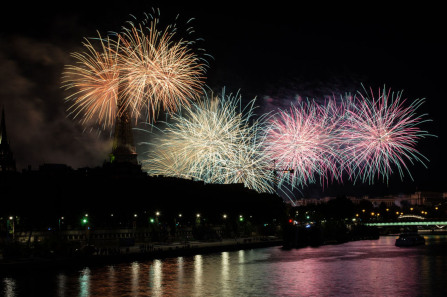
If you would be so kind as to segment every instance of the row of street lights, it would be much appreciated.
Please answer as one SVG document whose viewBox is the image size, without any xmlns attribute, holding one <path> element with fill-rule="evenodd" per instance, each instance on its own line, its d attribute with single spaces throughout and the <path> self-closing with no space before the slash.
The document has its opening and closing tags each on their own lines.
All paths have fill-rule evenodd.
<svg viewBox="0 0 447 297">
<path fill-rule="evenodd" d="M 160 211 L 156 211 L 155 214 L 155 218 L 153 217 L 149 217 L 149 221 L 150 223 L 154 223 L 158 222 L 160 215 L 161 217 L 161 213 Z M 81 224 L 84 225 L 88 224 L 89 220 L 89 215 L 86 213 L 81 219 Z M 203 216 L 199 213 L 195 213 L 197 214 L 195 216 L 196 220 L 200 220 L 202 217 Z M 238 219 L 241 223 L 242 222 L 244 221 L 244 217 L 243 215 L 239 215 Z M 224 213 L 222 216 L 223 219 L 227 219 L 228 217 L 228 215 Z M 139 217 L 140 216 L 136 213 L 134 213 L 133 216 L 135 219 Z M 183 218 L 183 214 L 179 212 L 178 217 L 179 218 Z M 114 214 L 112 213 L 111 212 L 110 217 L 114 217 Z M 59 220 L 59 225 L 60 223 L 60 218 Z"/>
<path fill-rule="evenodd" d="M 15 222 L 17 217 L 13 216 L 9 216 L 6 223 L 7 227 L 7 233 L 11 235 L 12 239 L 15 239 Z M 85 227 L 86 229 L 90 229 L 91 226 L 90 221 L 89 213 L 85 213 L 80 220 L 81 226 Z M 161 211 L 155 211 L 155 217 L 149 217 L 149 222 L 153 224 L 158 222 L 161 215 Z M 59 216 L 57 220 L 58 226 L 57 226 L 60 231 L 62 229 L 62 225 L 66 223 L 66 218 L 63 216 Z M 202 213 L 196 213 L 195 215 L 196 223 L 200 224 L 202 219 Z M 239 222 L 244 222 L 244 216 L 240 214 L 237 218 Z M 230 217 L 226 213 L 222 214 L 222 219 L 226 220 Z M 180 219 L 184 218 L 183 214 L 179 212 L 178 217 Z M 136 213 L 134 213 L 133 216 L 136 219 L 140 216 Z M 109 217 L 113 217 L 115 216 L 112 212 Z M 48 227 L 49 232 L 54 228 Z"/>
</svg>

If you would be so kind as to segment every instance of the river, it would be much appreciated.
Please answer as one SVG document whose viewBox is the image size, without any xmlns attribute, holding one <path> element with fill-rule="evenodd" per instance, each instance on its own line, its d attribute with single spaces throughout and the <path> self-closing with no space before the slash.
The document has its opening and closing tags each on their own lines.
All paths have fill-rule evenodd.
<svg viewBox="0 0 447 297">
<path fill-rule="evenodd" d="M 2 292 L 4 296 L 226 296 L 398 296 L 447 296 L 447 235 L 428 235 L 425 246 L 400 248 L 394 246 L 395 236 L 381 237 L 377 240 L 356 241 L 338 245 L 330 245 L 289 250 L 284 250 L 279 247 L 272 247 L 163 259 L 78 269 L 6 276 L 1 278 Z"/>
</svg>

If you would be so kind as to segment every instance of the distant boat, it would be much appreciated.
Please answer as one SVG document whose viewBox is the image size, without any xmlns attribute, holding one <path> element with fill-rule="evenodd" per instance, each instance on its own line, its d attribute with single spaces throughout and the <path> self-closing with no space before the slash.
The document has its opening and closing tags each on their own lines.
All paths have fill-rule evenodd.
<svg viewBox="0 0 447 297">
<path fill-rule="evenodd" d="M 425 238 L 422 236 L 416 233 L 403 233 L 399 235 L 400 236 L 396 239 L 395 246 L 401 247 L 410 246 L 425 245 Z"/>
</svg>

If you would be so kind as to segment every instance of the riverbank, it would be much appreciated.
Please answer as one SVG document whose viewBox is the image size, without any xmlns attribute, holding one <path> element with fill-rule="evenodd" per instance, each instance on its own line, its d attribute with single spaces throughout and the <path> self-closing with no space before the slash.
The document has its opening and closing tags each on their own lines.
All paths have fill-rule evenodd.
<svg viewBox="0 0 447 297">
<path fill-rule="evenodd" d="M 378 228 L 361 225 L 355 225 L 348 228 L 346 224 L 338 222 L 334 222 L 331 224 L 325 224 L 313 226 L 288 225 L 284 230 L 284 242 L 283 249 L 289 249 L 300 248 L 310 246 L 319 246 L 333 244 L 340 244 L 352 241 L 363 240 L 378 239 L 380 235 Z"/>
<path fill-rule="evenodd" d="M 283 246 L 283 240 L 277 237 L 248 237 L 250 238 L 224 239 L 220 241 L 194 241 L 184 242 L 162 243 L 141 244 L 133 246 L 116 248 L 99 249 L 92 247 L 90 252 L 81 252 L 69 257 L 50 257 L 46 258 L 34 257 L 6 260 L 0 260 L 0 274 L 28 271 L 38 269 L 54 269 L 81 268 L 87 266 L 108 265 L 126 262 L 151 260 L 151 259 L 186 256 L 211 253 L 276 246 Z"/>
</svg>

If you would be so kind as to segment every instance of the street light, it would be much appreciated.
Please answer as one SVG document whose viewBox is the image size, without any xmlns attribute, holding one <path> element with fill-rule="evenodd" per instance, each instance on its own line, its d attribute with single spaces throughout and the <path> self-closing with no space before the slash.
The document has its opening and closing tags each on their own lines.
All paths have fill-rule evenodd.
<svg viewBox="0 0 447 297">
<path fill-rule="evenodd" d="M 15 235 L 15 227 L 14 216 L 10 216 L 9 219 L 10 222 L 11 220 L 12 224 L 12 237 L 14 241 Z"/>
<path fill-rule="evenodd" d="M 62 220 L 63 222 L 64 218 L 63 216 L 61 217 L 60 217 L 58 221 L 58 227 L 60 232 L 61 228 L 61 223 L 64 223 L 60 221 Z"/>
</svg>

